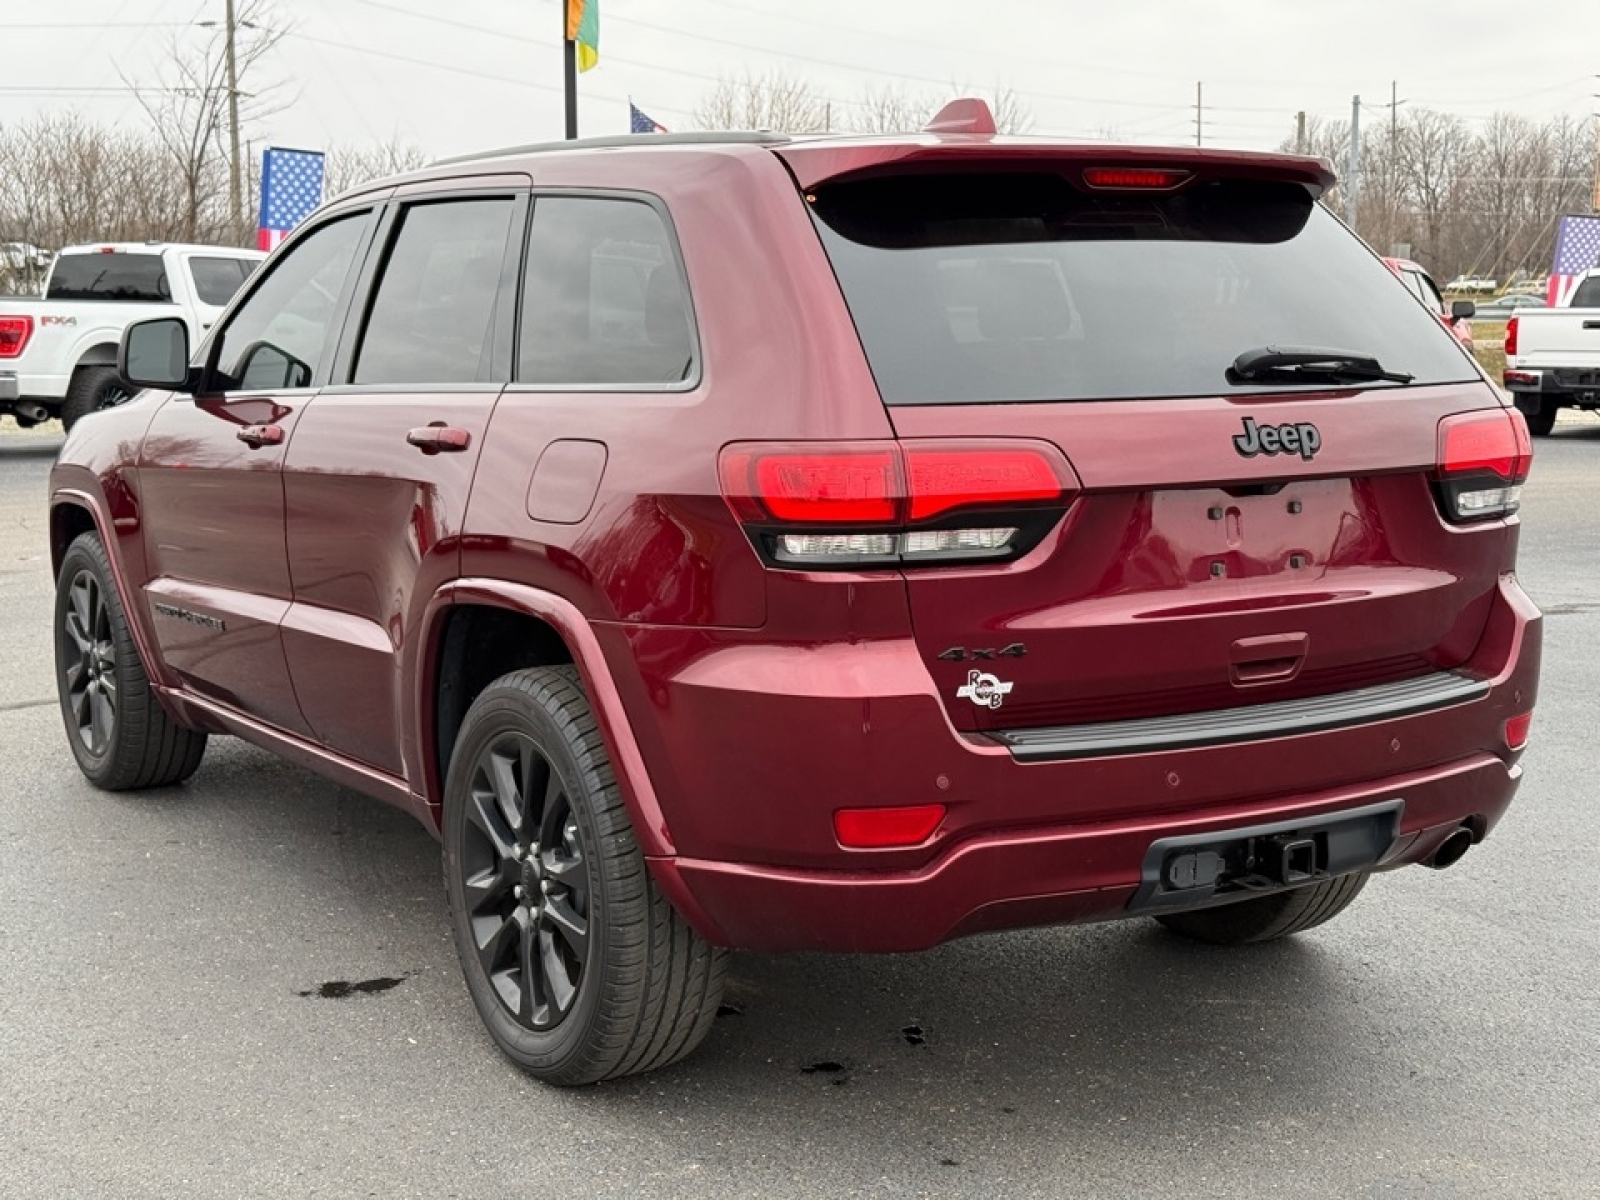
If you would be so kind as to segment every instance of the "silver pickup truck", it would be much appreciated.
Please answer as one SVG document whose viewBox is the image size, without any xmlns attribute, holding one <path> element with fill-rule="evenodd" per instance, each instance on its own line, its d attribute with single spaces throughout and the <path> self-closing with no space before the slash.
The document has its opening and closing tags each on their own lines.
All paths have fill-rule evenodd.
<svg viewBox="0 0 1600 1200">
<path fill-rule="evenodd" d="M 1534 435 L 1549 435 L 1561 407 L 1600 410 L 1600 268 L 1587 272 L 1572 292 L 1564 307 L 1521 309 L 1508 320 L 1505 345 L 1506 365 L 1503 381 Z"/>
<path fill-rule="evenodd" d="M 0 414 L 10 414 L 25 428 L 58 416 L 69 428 L 79 417 L 125 398 L 116 370 L 116 356 L 123 330 L 134 321 L 161 316 L 181 316 L 196 343 L 265 255 L 258 251 L 227 247 L 157 244 L 101 244 L 66 248 L 56 258 L 46 282 L 44 296 L 0 298 Z"/>
</svg>

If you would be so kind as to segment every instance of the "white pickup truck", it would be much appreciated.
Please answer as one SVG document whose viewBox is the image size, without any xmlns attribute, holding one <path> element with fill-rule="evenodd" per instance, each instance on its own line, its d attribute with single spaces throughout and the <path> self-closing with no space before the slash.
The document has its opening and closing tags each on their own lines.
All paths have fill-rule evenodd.
<svg viewBox="0 0 1600 1200">
<path fill-rule="evenodd" d="M 1506 364 L 1503 381 L 1534 435 L 1549 435 L 1560 407 L 1600 410 L 1600 268 L 1586 272 L 1562 308 L 1521 308 L 1508 321 L 1505 344 Z"/>
<path fill-rule="evenodd" d="M 116 368 L 117 349 L 126 326 L 149 317 L 177 315 L 186 322 L 196 344 L 265 255 L 258 251 L 226 247 L 156 244 L 104 244 L 66 248 L 56 257 L 41 297 L 0 298 L 0 414 L 9 413 L 25 428 L 58 416 L 69 428 L 79 417 L 126 399 Z"/>
</svg>

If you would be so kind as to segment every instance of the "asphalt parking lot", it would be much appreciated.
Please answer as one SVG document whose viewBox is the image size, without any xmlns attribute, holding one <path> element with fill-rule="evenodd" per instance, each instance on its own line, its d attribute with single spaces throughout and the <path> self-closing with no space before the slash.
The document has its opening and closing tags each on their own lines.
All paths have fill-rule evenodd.
<svg viewBox="0 0 1600 1200">
<path fill-rule="evenodd" d="M 1522 578 L 1547 613 L 1544 675 L 1524 788 L 1496 835 L 1447 873 L 1413 869 L 1377 878 L 1348 914 L 1300 939 L 1239 952 L 1187 945 L 1142 922 L 971 939 L 919 957 L 738 957 L 722 1018 L 700 1053 L 670 1072 L 577 1092 L 547 1090 L 509 1068 L 482 1033 L 457 973 L 431 837 L 406 817 L 234 741 L 218 739 L 188 786 L 140 795 L 100 795 L 83 782 L 64 744 L 52 679 L 45 481 L 61 436 L 0 425 L 0 1188 L 4 1197 L 351 1196 L 991 1197 L 1320 1196 L 1431 1198 L 1600 1196 L 1600 906 L 1596 905 L 1595 697 L 1600 694 L 1600 419 L 1572 417 L 1540 444 L 1524 507 Z"/>
</svg>

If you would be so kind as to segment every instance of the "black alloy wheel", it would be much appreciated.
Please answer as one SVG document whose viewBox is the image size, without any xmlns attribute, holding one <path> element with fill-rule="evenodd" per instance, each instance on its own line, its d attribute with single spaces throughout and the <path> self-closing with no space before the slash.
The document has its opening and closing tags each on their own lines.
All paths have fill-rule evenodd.
<svg viewBox="0 0 1600 1200">
<path fill-rule="evenodd" d="M 115 733 L 119 699 L 111 615 L 101 583 L 90 569 L 80 569 L 68 584 L 66 611 L 59 630 L 64 699 L 79 741 L 91 756 L 104 757 Z"/>
<path fill-rule="evenodd" d="M 562 777 L 525 732 L 509 730 L 481 750 L 472 769 L 462 845 L 463 887 L 475 949 L 498 998 L 519 1024 L 533 1031 L 549 1031 L 570 1013 L 588 965 L 590 880 L 580 831 Z"/>
<path fill-rule="evenodd" d="M 650 875 L 593 712 L 575 667 L 560 665 L 515 670 L 490 683 L 471 703 L 451 751 L 442 810 L 443 873 L 453 932 L 469 995 L 486 1029 L 502 1053 L 520 1068 L 546 1083 L 570 1087 L 652 1070 L 681 1060 L 703 1041 L 714 1020 L 726 972 L 727 952 L 709 944 L 671 907 Z"/>
</svg>

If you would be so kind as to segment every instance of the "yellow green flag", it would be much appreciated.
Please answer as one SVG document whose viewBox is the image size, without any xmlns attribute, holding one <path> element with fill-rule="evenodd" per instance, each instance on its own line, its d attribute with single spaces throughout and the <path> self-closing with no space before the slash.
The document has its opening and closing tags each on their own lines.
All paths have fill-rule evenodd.
<svg viewBox="0 0 1600 1200">
<path fill-rule="evenodd" d="M 566 40 L 577 42 L 578 67 L 580 71 L 587 71 L 598 63 L 598 0 L 567 0 L 566 17 Z"/>
</svg>

